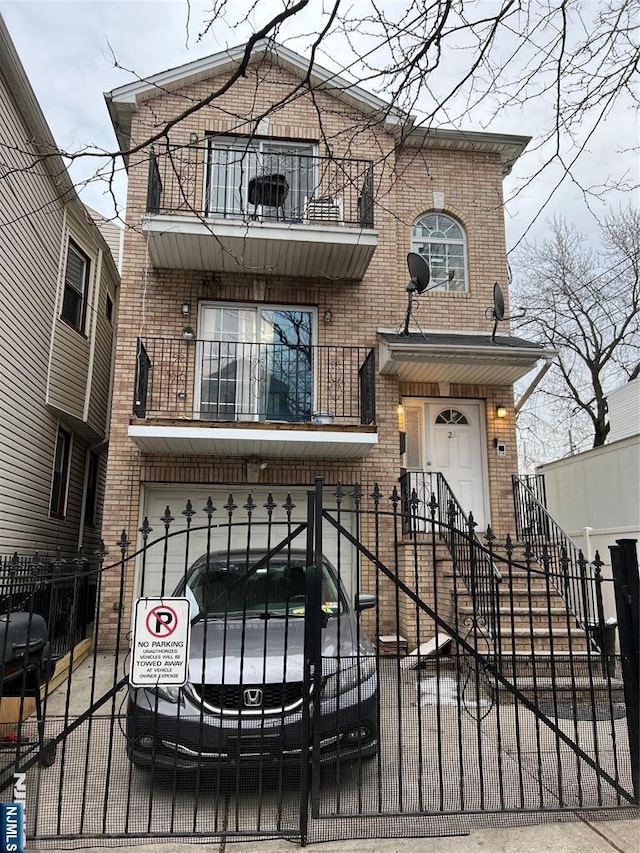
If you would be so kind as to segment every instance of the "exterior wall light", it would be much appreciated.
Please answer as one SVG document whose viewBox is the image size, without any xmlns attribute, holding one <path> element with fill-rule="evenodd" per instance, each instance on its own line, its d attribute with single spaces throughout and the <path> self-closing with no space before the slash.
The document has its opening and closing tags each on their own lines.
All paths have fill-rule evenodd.
<svg viewBox="0 0 640 853">
<path fill-rule="evenodd" d="M 190 315 L 191 309 L 190 303 L 188 302 L 183 302 L 181 306 L 181 313 L 186 316 Z"/>
<path fill-rule="evenodd" d="M 399 403 L 397 407 L 397 412 L 399 436 L 399 450 L 400 456 L 404 455 L 406 451 L 406 439 L 405 416 L 405 410 L 403 404 Z"/>
<path fill-rule="evenodd" d="M 194 144 L 198 142 L 198 134 L 195 132 L 191 132 L 189 138 L 191 144 Z"/>
<path fill-rule="evenodd" d="M 503 419 L 507 417 L 507 409 L 506 407 L 502 405 L 498 405 L 496 408 L 496 417 L 499 419 Z"/>
<path fill-rule="evenodd" d="M 328 324 L 332 322 L 333 313 L 331 309 L 326 309 L 324 313 L 324 322 Z"/>
</svg>

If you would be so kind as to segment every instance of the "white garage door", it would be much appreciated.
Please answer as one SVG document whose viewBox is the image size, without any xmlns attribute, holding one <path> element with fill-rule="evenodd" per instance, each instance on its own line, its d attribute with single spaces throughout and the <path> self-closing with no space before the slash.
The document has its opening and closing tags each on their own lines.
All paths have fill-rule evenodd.
<svg viewBox="0 0 640 853">
<path fill-rule="evenodd" d="M 185 559 L 186 539 L 184 535 L 171 536 L 167 541 L 167 555 L 164 593 L 170 595 L 187 568 L 207 551 L 207 529 L 196 529 L 207 525 L 207 516 L 203 510 L 209 496 L 217 509 L 212 518 L 211 539 L 211 551 L 226 551 L 229 535 L 231 549 L 246 550 L 248 533 L 246 504 L 249 493 L 257 506 L 253 513 L 250 531 L 250 548 L 255 549 L 265 548 L 270 537 L 271 548 L 287 536 L 287 516 L 283 506 L 288 493 L 295 505 L 291 515 L 293 530 L 298 523 L 306 521 L 307 489 L 257 486 L 249 491 L 250 487 L 155 486 L 151 485 L 144 488 L 143 510 L 140 521 L 146 516 L 153 531 L 148 538 L 150 542 L 164 535 L 164 526 L 160 520 L 168 505 L 174 520 L 171 525 L 171 532 L 186 529 L 186 520 L 182 513 L 189 499 L 196 513 L 192 520 L 189 547 L 189 557 Z M 341 579 L 350 598 L 355 591 L 354 549 L 343 536 L 338 544 L 338 534 L 329 522 L 323 524 L 323 550 L 325 555 L 340 571 Z M 149 596 L 161 594 L 164 541 L 148 549 L 144 562 L 138 561 L 135 591 L 137 596 L 143 592 Z M 237 507 L 233 514 L 233 526 L 229 528 L 225 508 L 230 492 Z M 263 506 L 270 492 L 277 506 L 273 511 L 271 527 L 267 523 L 267 512 Z M 292 542 L 292 548 L 306 550 L 306 530 Z M 353 519 L 349 511 L 341 515 L 341 523 L 351 532 Z M 334 500 L 331 494 L 333 487 L 328 487 L 326 503 L 331 506 Z M 348 510 L 350 506 L 345 497 L 342 504 L 343 509 Z M 144 571 L 144 590 L 141 584 Z"/>
</svg>

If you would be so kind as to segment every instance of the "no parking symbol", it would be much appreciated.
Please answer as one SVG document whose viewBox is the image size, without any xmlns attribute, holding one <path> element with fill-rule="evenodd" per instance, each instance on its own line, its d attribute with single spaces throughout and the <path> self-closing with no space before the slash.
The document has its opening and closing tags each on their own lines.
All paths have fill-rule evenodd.
<svg viewBox="0 0 640 853">
<path fill-rule="evenodd" d="M 190 624 L 190 601 L 185 598 L 143 598 L 136 602 L 130 673 L 130 684 L 140 687 L 159 685 L 183 686 L 187 679 Z"/>
<path fill-rule="evenodd" d="M 157 638 L 162 638 L 170 636 L 176 629 L 178 625 L 178 617 L 176 611 L 170 606 L 166 604 L 162 604 L 153 608 L 148 614 L 146 618 L 146 627 L 150 635 Z"/>
</svg>

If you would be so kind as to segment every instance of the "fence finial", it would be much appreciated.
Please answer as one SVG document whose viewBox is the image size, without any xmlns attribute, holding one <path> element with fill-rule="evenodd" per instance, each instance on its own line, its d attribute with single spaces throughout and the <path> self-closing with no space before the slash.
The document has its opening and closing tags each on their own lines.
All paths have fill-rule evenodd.
<svg viewBox="0 0 640 853">
<path fill-rule="evenodd" d="M 122 553 L 126 552 L 126 551 L 130 544 L 125 530 L 123 528 L 120 538 L 117 543 Z"/>
</svg>

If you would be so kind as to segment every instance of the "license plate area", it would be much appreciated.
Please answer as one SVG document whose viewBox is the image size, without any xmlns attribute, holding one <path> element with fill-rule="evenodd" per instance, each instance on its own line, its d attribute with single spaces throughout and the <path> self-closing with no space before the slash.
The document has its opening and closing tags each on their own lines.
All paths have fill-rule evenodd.
<svg viewBox="0 0 640 853">
<path fill-rule="evenodd" d="M 279 733 L 273 733 L 265 733 L 254 735 L 242 735 L 234 734 L 229 736 L 227 740 L 227 752 L 230 757 L 235 758 L 246 758 L 253 757 L 258 758 L 266 756 L 274 756 L 280 753 L 282 741 Z"/>
</svg>

